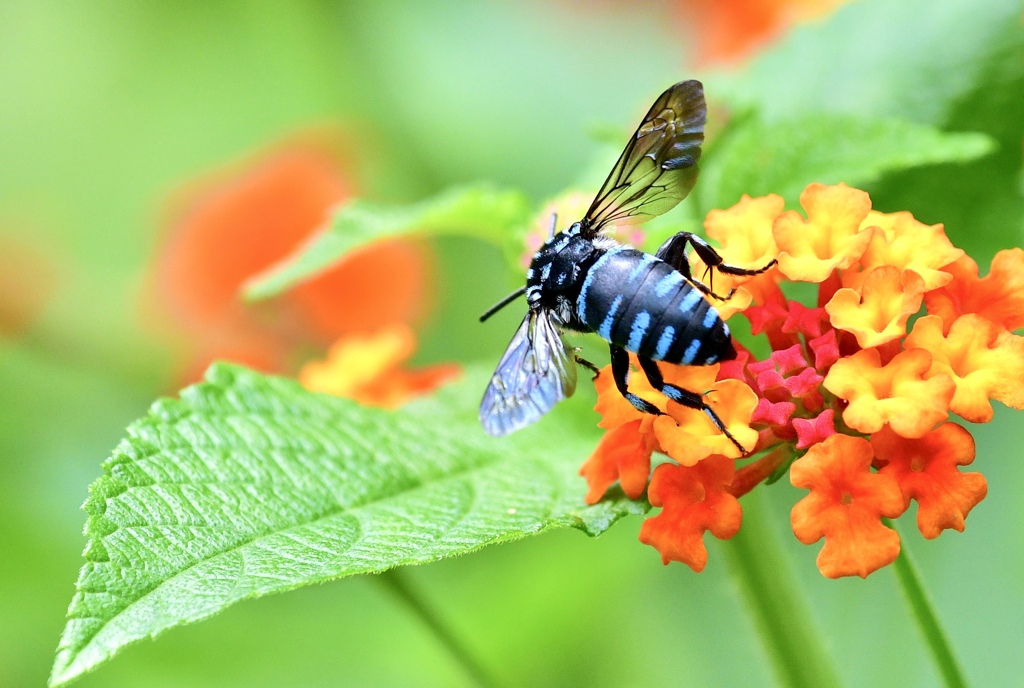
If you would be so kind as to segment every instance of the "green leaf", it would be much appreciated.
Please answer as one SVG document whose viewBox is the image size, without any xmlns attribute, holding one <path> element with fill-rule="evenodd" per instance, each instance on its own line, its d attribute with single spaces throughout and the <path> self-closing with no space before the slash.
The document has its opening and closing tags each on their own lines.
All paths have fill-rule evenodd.
<svg viewBox="0 0 1024 688">
<path fill-rule="evenodd" d="M 285 259 L 268 270 L 250 279 L 244 288 L 244 297 L 249 300 L 261 300 L 277 295 L 294 285 L 317 276 L 347 254 L 378 240 L 413 234 L 423 236 L 451 234 L 475 237 L 496 243 L 511 251 L 513 246 L 522 247 L 521 239 L 530 217 L 531 205 L 523 194 L 515 191 L 500 190 L 488 185 L 478 185 L 451 189 L 437 196 L 411 205 L 399 206 L 382 205 L 358 199 L 345 204 L 338 209 L 328 227 Z"/>
<path fill-rule="evenodd" d="M 355 574 L 380 572 L 396 566 L 429 562 L 569 525 L 596 536 L 625 514 L 642 513 L 645 505 L 620 498 L 589 507 L 581 501 L 586 488 L 576 469 L 593 447 L 593 442 L 559 424 L 557 416 L 507 439 L 485 437 L 472 412 L 486 376 L 480 373 L 436 398 L 393 412 L 366 408 L 348 400 L 306 392 L 294 382 L 219 363 L 209 370 L 205 382 L 182 391 L 180 400 L 159 400 L 147 416 L 128 427 L 127 436 L 104 464 L 104 475 L 89 488 L 86 555 L 51 675 L 51 685 L 61 685 L 102 663 L 131 643 L 215 614 L 238 601 Z"/>
<path fill-rule="evenodd" d="M 753 116 L 741 119 L 718 143 L 704 165 L 698 193 L 704 209 L 726 208 L 737 202 L 744 193 L 753 196 L 778 193 L 792 205 L 807 184 L 814 182 L 862 185 L 874 181 L 887 171 L 943 162 L 973 160 L 993 150 L 992 140 L 985 135 L 972 133 L 944 133 L 930 127 L 891 119 L 869 119 L 849 115 L 821 113 L 770 123 Z"/>
</svg>

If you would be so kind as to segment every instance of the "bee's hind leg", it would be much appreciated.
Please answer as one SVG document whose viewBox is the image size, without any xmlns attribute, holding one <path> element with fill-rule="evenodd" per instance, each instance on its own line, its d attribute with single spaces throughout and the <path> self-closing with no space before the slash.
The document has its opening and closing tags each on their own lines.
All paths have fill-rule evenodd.
<svg viewBox="0 0 1024 688">
<path fill-rule="evenodd" d="M 623 348 L 610 343 L 610 355 L 612 371 L 616 387 L 623 397 L 633 405 L 638 411 L 655 415 L 663 414 L 655 405 L 628 391 L 629 358 L 627 351 Z"/>
<path fill-rule="evenodd" d="M 669 399 L 689 408 L 703 411 L 720 431 L 738 448 L 742 455 L 746 455 L 747 451 L 728 430 L 723 422 L 715 412 L 704 400 L 702 395 L 664 382 L 663 376 L 656 362 L 650 358 L 639 357 L 639 363 L 651 385 Z"/>
<path fill-rule="evenodd" d="M 741 268 L 724 262 L 720 254 L 711 246 L 701 238 L 689 232 L 680 232 L 665 241 L 656 253 L 656 257 L 664 261 L 680 272 L 705 294 L 720 300 L 726 300 L 733 294 L 723 297 L 713 293 L 713 269 L 723 273 L 740 276 L 750 276 L 763 273 L 778 262 L 773 259 L 763 267 L 754 269 Z M 708 268 L 709 285 L 705 285 L 691 275 L 689 262 L 686 252 L 687 245 L 690 245 Z"/>
</svg>

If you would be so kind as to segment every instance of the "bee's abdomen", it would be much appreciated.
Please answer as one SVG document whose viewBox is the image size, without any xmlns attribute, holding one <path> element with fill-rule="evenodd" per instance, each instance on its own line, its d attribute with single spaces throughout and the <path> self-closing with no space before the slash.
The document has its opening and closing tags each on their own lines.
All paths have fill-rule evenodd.
<svg viewBox="0 0 1024 688">
<path fill-rule="evenodd" d="M 702 294 L 677 271 L 659 259 L 635 249 L 621 247 L 607 252 L 590 268 L 577 301 L 577 314 L 580 320 L 604 339 L 646 358 L 688 365 L 704 365 L 736 357 L 728 328 Z"/>
</svg>

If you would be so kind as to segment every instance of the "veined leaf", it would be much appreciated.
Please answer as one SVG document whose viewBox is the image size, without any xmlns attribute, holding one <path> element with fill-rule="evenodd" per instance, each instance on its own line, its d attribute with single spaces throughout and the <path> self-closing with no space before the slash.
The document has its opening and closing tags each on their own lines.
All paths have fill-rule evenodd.
<svg viewBox="0 0 1024 688">
<path fill-rule="evenodd" d="M 849 115 L 820 113 L 783 121 L 765 122 L 755 117 L 746 118 L 725 134 L 707 157 L 697 189 L 703 209 L 726 208 L 740 200 L 743 193 L 753 197 L 776 192 L 793 205 L 806 185 L 813 182 L 861 185 L 874 181 L 888 170 L 899 170 L 929 164 L 972 160 L 993 151 L 994 143 L 990 137 L 975 133 L 945 133 L 931 127 L 890 119 L 870 119 Z"/>
<path fill-rule="evenodd" d="M 260 300 L 277 295 L 291 286 L 316 276 L 347 254 L 377 240 L 412 234 L 424 235 L 456 234 L 489 240 L 508 249 L 517 239 L 519 247 L 532 208 L 525 196 L 519 192 L 496 189 L 490 186 L 481 185 L 451 189 L 437 196 L 411 205 L 399 206 L 382 205 L 357 199 L 340 206 L 328 226 L 292 254 L 266 271 L 250 279 L 244 289 L 244 297 L 249 300 Z"/>
<path fill-rule="evenodd" d="M 478 426 L 466 400 L 476 401 L 485 378 L 482 373 L 438 398 L 395 412 L 366 408 L 348 400 L 306 392 L 291 380 L 264 376 L 242 368 L 219 364 L 208 370 L 206 381 L 183 391 L 179 400 L 158 401 L 147 416 L 128 427 L 127 436 L 104 464 L 104 475 L 89 488 L 86 554 L 51 677 L 51 685 L 63 684 L 113 656 L 129 644 L 219 612 L 238 601 L 351 575 L 428 562 L 568 525 L 597 535 L 625 514 L 643 512 L 643 505 L 622 498 L 587 507 L 581 499 L 586 489 L 576 470 L 594 444 L 558 424 L 555 419 L 502 441 L 488 438 Z"/>
</svg>

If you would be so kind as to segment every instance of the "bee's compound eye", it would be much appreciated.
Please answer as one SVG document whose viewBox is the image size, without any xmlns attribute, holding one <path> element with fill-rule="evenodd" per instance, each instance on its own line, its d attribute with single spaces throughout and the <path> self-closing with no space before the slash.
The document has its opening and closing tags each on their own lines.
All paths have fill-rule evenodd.
<svg viewBox="0 0 1024 688">
<path fill-rule="evenodd" d="M 541 299 L 541 292 L 537 289 L 531 289 L 527 291 L 527 300 L 530 305 L 535 305 L 539 303 Z"/>
</svg>

